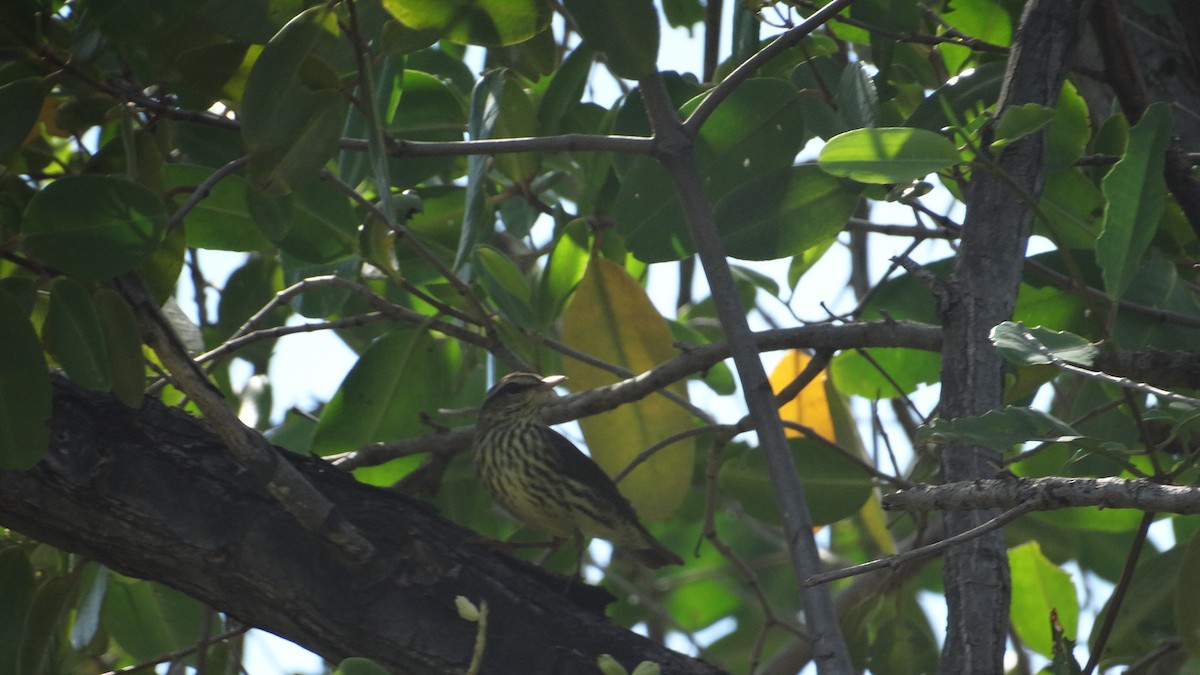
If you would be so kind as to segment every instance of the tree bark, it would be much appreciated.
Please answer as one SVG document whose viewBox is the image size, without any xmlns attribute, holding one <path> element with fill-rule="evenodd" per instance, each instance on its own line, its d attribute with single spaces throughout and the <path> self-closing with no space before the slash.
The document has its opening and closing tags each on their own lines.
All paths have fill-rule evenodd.
<svg viewBox="0 0 1200 675">
<path fill-rule="evenodd" d="M 0 470 L 0 523 L 31 537 L 89 557 L 124 574 L 158 581 L 176 588 L 241 621 L 285 637 L 335 662 L 349 656 L 368 656 L 396 673 L 463 673 L 471 660 L 478 626 L 458 617 L 454 599 L 460 595 L 490 608 L 483 673 L 595 673 L 598 655 L 608 652 L 630 670 L 643 659 L 658 662 L 664 673 L 718 674 L 721 670 L 670 650 L 606 621 L 602 608 L 612 598 L 604 590 L 578 585 L 564 594 L 564 579 L 486 549 L 473 534 L 438 516 L 431 507 L 392 492 L 364 485 L 319 459 L 279 451 L 369 539 L 378 552 L 365 568 L 350 571 L 319 537 L 301 527 L 251 474 L 242 470 L 203 421 L 147 398 L 141 410 L 131 410 L 107 395 L 86 391 L 60 379 L 56 382 L 51 446 L 44 460 L 30 471 Z"/>
<path fill-rule="evenodd" d="M 1037 200 L 1044 181 L 1045 132 L 1028 136 L 1004 148 L 993 170 L 976 167 L 967 196 L 968 211 L 955 270 L 943 313 L 944 320 L 941 415 L 947 419 L 981 414 L 1002 405 L 1004 361 L 988 340 L 989 331 L 1000 322 L 1011 319 L 1020 279 L 1023 259 L 1034 216 L 1027 199 Z M 949 625 L 940 668 L 945 674 L 1002 673 L 1009 614 L 1010 582 L 1003 531 L 998 530 L 947 551 L 944 572 Z M 1030 102 L 1055 107 L 1086 0 L 1032 0 L 1025 8 L 1013 44 L 997 110 L 997 118 L 1010 107 Z M 943 480 L 953 482 L 993 477 L 999 458 L 992 450 L 951 443 L 942 453 Z M 999 515 L 992 509 L 946 513 L 948 536 L 964 532 Z"/>
</svg>

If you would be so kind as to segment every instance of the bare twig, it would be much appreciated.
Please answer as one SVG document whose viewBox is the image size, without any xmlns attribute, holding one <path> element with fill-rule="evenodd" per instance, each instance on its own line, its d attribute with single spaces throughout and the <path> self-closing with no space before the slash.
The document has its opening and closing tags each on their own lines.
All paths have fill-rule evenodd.
<svg viewBox="0 0 1200 675">
<path fill-rule="evenodd" d="M 813 575 L 803 581 L 804 586 L 815 586 L 885 568 L 892 568 L 920 558 L 931 556 L 954 546 L 973 539 L 992 531 L 1036 509 L 1036 503 L 1020 504 L 997 516 L 973 528 L 929 545 L 913 549 L 907 552 L 842 569 Z"/>
</svg>

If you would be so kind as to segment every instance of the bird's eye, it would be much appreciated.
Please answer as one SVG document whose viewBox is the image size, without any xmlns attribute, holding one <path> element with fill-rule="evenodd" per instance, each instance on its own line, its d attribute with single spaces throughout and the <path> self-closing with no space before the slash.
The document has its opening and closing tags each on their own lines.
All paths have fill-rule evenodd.
<svg viewBox="0 0 1200 675">
<path fill-rule="evenodd" d="M 526 385 L 515 382 L 510 382 L 503 385 L 499 390 L 495 392 L 495 395 L 502 396 L 512 395 L 520 393 L 524 391 L 528 388 Z"/>
</svg>

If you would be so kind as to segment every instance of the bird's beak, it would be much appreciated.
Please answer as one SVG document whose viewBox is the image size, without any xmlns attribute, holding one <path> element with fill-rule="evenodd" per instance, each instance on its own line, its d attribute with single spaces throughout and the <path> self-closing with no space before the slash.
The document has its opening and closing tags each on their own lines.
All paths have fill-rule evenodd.
<svg viewBox="0 0 1200 675">
<path fill-rule="evenodd" d="M 566 376 L 560 375 L 553 375 L 549 376 L 546 376 L 541 379 L 542 385 L 541 389 L 546 390 L 550 390 L 552 389 L 564 381 L 568 379 Z"/>
</svg>

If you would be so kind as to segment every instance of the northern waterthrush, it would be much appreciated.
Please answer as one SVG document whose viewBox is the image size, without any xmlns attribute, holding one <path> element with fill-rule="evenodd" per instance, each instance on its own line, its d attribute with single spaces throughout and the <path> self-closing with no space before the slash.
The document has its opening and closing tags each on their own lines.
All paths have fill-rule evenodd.
<svg viewBox="0 0 1200 675">
<path fill-rule="evenodd" d="M 683 560 L 651 535 L 640 522 L 634 509 L 605 472 L 570 441 L 544 424 L 539 413 L 550 391 L 566 378 L 562 376 L 541 376 L 528 373 L 512 373 L 502 378 L 486 395 L 479 417 L 473 443 L 477 473 L 492 498 L 517 519 L 553 537 L 572 538 L 580 552 L 585 538 L 598 537 L 607 540 L 650 568 L 683 564 Z"/>
</svg>

